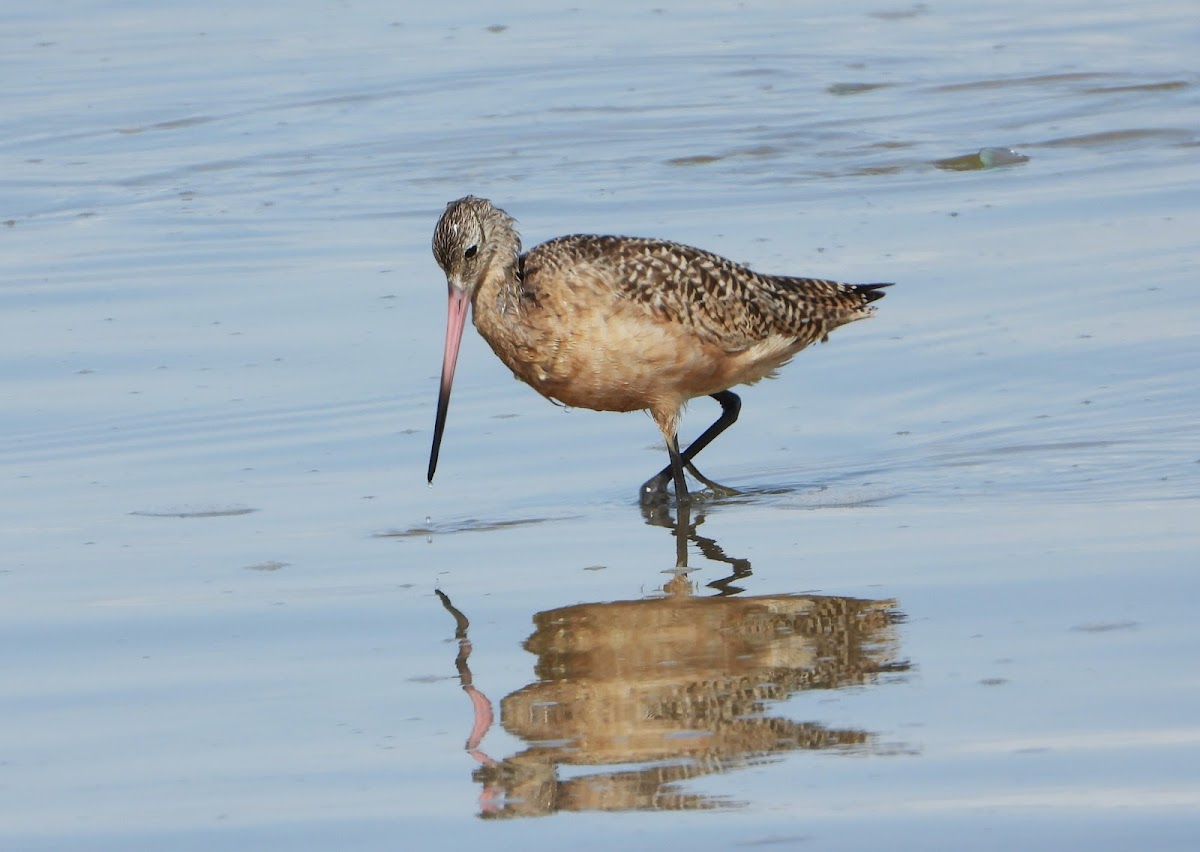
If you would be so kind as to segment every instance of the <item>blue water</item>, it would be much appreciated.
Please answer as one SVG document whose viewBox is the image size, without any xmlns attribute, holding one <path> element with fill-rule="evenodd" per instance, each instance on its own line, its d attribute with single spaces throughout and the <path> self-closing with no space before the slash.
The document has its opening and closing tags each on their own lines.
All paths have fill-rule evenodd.
<svg viewBox="0 0 1200 852">
<path fill-rule="evenodd" d="M 535 848 L 792 847 L 1192 849 L 1200 821 L 1195 554 L 1200 550 L 1200 393 L 1197 20 L 1191 3 L 736 4 L 404 8 L 382 3 L 95 3 L 10 4 L 0 14 L 6 85 L 0 100 L 0 397 L 4 402 L 0 592 L 0 845 L 17 849 L 459 848 L 484 842 Z M 489 197 L 518 219 L 526 245 L 575 231 L 662 236 L 709 248 L 765 271 L 895 283 L 876 316 L 799 355 L 778 379 L 745 390 L 742 419 L 702 455 L 704 473 L 745 493 L 692 510 L 687 575 L 675 574 L 677 530 L 637 508 L 636 486 L 665 462 L 648 418 L 557 409 L 517 382 L 471 331 L 464 344 L 437 482 L 424 484 L 444 326 L 445 285 L 427 244 L 443 204 L 468 193 Z M 712 422 L 716 404 L 698 399 L 685 418 L 685 438 Z M 983 148 L 1014 149 L 1027 161 L 976 169 Z M 469 621 L 464 641 L 436 589 Z"/>
</svg>

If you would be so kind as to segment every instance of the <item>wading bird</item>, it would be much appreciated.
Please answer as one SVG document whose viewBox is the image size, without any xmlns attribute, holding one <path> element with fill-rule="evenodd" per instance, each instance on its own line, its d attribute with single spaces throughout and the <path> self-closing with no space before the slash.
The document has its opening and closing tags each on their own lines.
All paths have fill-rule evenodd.
<svg viewBox="0 0 1200 852">
<path fill-rule="evenodd" d="M 664 501 L 667 483 L 673 481 L 677 504 L 689 502 L 684 469 L 718 493 L 737 493 L 704 477 L 691 462 L 695 456 L 738 418 L 741 402 L 729 388 L 767 378 L 801 350 L 843 324 L 871 316 L 886 284 L 846 284 L 828 280 L 760 274 L 712 253 L 666 240 L 577 234 L 549 240 L 523 254 L 513 218 L 485 199 L 468 196 L 450 203 L 434 228 L 432 252 L 447 278 L 449 301 L 444 357 L 428 476 L 431 483 L 436 469 L 459 348 L 469 306 L 478 331 L 513 374 L 549 399 L 571 407 L 620 412 L 647 410 L 663 434 L 671 463 L 641 486 L 642 502 Z M 681 453 L 676 428 L 686 401 L 709 395 L 722 406 L 721 416 Z"/>
</svg>

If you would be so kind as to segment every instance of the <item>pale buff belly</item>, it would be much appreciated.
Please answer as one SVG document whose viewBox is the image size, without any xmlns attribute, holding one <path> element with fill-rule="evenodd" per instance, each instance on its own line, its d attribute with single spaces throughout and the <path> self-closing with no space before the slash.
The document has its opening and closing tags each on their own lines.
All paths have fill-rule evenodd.
<svg viewBox="0 0 1200 852">
<path fill-rule="evenodd" d="M 670 323 L 665 323 L 639 312 L 615 316 L 573 316 L 568 328 L 543 330 L 526 338 L 523 345 L 489 341 L 497 355 L 520 379 L 545 396 L 569 406 L 604 411 L 627 411 L 677 407 L 691 398 L 713 394 L 739 384 L 755 382 L 771 374 L 801 348 L 792 339 L 772 338 L 740 351 L 731 351 L 703 340 Z"/>
</svg>

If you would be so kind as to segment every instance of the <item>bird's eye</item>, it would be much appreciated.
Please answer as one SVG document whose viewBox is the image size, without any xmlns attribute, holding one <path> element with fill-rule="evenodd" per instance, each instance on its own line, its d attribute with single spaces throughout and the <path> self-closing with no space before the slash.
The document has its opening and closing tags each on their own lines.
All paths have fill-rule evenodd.
<svg viewBox="0 0 1200 852">
<path fill-rule="evenodd" d="M 465 249 L 464 254 L 464 258 L 469 259 L 475 257 L 478 251 L 478 245 L 471 245 Z"/>
</svg>

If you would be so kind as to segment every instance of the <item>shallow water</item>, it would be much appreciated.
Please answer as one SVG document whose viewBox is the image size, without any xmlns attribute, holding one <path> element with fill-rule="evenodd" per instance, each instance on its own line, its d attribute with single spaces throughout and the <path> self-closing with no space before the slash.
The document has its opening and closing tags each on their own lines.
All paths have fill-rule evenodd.
<svg viewBox="0 0 1200 852">
<path fill-rule="evenodd" d="M 1200 549 L 1200 392 L 1197 23 L 1191 3 L 818 4 L 760 3 L 590 10 L 539 2 L 502 12 L 474 3 L 418 12 L 385 4 L 94 3 L 6 6 L 0 185 L 0 386 L 6 406 L 0 605 L 0 836 L 6 849 L 462 847 L 483 841 L 538 848 L 792 847 L 1193 849 L 1200 823 L 1195 555 Z M 444 284 L 427 245 L 442 205 L 468 192 L 489 197 L 520 219 L 527 246 L 570 230 L 679 238 L 767 270 L 896 283 L 874 317 L 801 354 L 779 379 L 745 390 L 741 421 L 702 455 L 702 470 L 744 493 L 702 503 L 684 519 L 638 509 L 635 486 L 665 461 L 646 417 L 559 410 L 516 382 L 476 336 L 465 342 L 436 486 L 424 485 L 444 321 Z M 685 438 L 711 422 L 717 406 L 700 399 L 685 419 Z M 1028 158 L 999 166 L 993 148 Z"/>
</svg>

